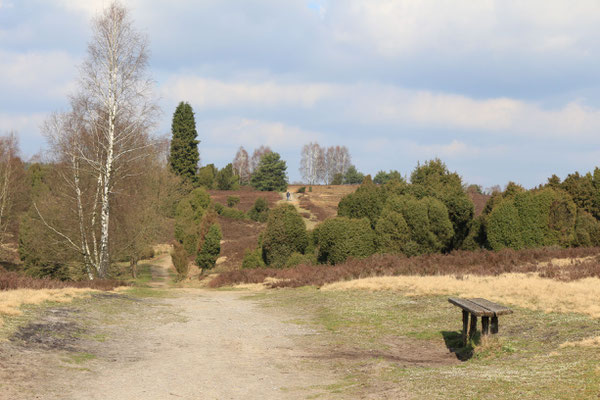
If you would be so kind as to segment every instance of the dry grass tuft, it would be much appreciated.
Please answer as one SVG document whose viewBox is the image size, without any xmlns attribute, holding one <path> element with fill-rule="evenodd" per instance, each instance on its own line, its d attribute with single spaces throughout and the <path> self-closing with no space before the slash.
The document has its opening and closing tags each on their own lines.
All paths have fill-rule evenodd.
<svg viewBox="0 0 600 400">
<path fill-rule="evenodd" d="M 572 342 L 566 342 L 560 345 L 560 348 L 575 347 L 600 347 L 600 336 L 595 336 L 597 337 L 592 337 L 584 339 L 580 341 Z M 599 369 L 600 371 L 600 366 Z"/>
<path fill-rule="evenodd" d="M 589 278 L 568 282 L 564 282 L 541 278 L 537 273 L 510 273 L 491 277 L 469 275 L 460 277 L 450 276 L 417 276 L 377 277 L 334 283 L 322 287 L 323 291 L 340 290 L 364 290 L 377 291 L 382 290 L 401 291 L 409 295 L 455 295 L 465 297 L 483 297 L 491 300 L 537 311 L 566 313 L 571 312 L 585 314 L 595 318 L 600 318 L 600 278 Z"/>
<path fill-rule="evenodd" d="M 62 303 L 70 302 L 75 298 L 87 296 L 93 291 L 89 289 L 71 288 L 66 288 L 62 289 L 20 289 L 0 292 L 0 315 L 21 315 L 20 307 L 24 305 L 36 305 L 48 301 Z"/>
</svg>

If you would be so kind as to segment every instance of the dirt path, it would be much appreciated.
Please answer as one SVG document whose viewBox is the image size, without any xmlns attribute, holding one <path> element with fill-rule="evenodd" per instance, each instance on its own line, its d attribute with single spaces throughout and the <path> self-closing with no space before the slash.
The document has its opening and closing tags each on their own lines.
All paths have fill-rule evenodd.
<svg viewBox="0 0 600 400">
<path fill-rule="evenodd" d="M 101 295 L 85 306 L 75 305 L 58 314 L 51 309 L 52 320 L 46 321 L 48 312 L 24 328 L 40 331 L 8 343 L 0 347 L 0 374 L 9 378 L 28 364 L 27 374 L 22 374 L 8 385 L 0 383 L 0 398 L 134 400 L 171 399 L 302 399 L 327 392 L 325 386 L 337 382 L 333 374 L 320 367 L 314 353 L 299 343 L 307 343 L 308 336 L 317 334 L 313 330 L 299 325 L 285 322 L 286 316 L 277 315 L 261 306 L 259 302 L 247 299 L 249 292 L 194 289 L 160 289 L 167 297 L 136 298 L 126 295 L 111 294 Z M 49 326 L 57 327 L 56 315 L 63 319 L 59 322 L 71 330 L 55 331 L 49 334 L 60 339 L 57 346 L 38 346 L 38 337 L 47 337 Z M 169 259 L 163 256 L 155 262 L 152 271 L 153 277 L 162 278 L 168 275 Z M 10 357 L 3 361 L 3 352 L 10 352 Z M 25 351 L 28 360 L 21 359 Z"/>
<path fill-rule="evenodd" d="M 75 399 L 146 399 L 289 399 L 304 398 L 314 390 L 302 390 L 307 387 L 332 383 L 322 372 L 312 372 L 302 367 L 302 359 L 309 354 L 296 346 L 294 337 L 314 333 L 294 325 L 283 323 L 280 319 L 270 315 L 251 301 L 240 300 L 244 293 L 189 290 L 181 293 L 177 298 L 165 300 L 186 321 L 169 323 L 144 332 L 142 343 L 126 343 L 136 349 L 137 361 L 115 364 L 109 362 L 100 364 L 92 375 L 78 386 L 86 389 L 76 391 L 70 398 Z"/>
</svg>

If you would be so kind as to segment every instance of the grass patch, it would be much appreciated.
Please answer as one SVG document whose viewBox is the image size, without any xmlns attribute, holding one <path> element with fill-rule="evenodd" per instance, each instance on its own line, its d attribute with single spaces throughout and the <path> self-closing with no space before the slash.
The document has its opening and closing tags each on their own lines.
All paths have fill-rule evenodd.
<svg viewBox="0 0 600 400">
<path fill-rule="evenodd" d="M 81 352 L 77 353 L 69 354 L 67 359 L 64 359 L 65 362 L 75 364 L 82 364 L 95 359 L 97 358 L 97 356 L 90 353 Z"/>
<path fill-rule="evenodd" d="M 359 397 L 369 395 L 381 398 L 427 398 L 434 399 L 463 398 L 596 399 L 600 390 L 600 370 L 597 365 L 600 354 L 600 348 L 593 345 L 600 329 L 600 321 L 581 314 L 545 312 L 519 307 L 514 308 L 515 314 L 500 317 L 500 334 L 482 340 L 478 335 L 464 348 L 460 339 L 462 322 L 460 309 L 449 304 L 446 296 L 432 295 L 415 296 L 405 291 L 323 291 L 310 288 L 264 291 L 248 298 L 261 303 L 273 311 L 285 313 L 291 322 L 304 321 L 319 332 L 319 344 L 313 343 L 311 334 L 303 339 L 308 347 L 314 346 L 315 357 L 321 362 L 325 362 L 345 376 L 339 383 L 327 389 L 328 393 Z M 591 346 L 563 345 L 567 343 L 592 343 Z"/>
</svg>

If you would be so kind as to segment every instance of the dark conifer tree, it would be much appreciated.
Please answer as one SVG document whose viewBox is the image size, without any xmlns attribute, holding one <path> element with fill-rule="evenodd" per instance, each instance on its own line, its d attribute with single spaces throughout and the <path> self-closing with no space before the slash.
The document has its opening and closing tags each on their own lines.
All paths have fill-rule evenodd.
<svg viewBox="0 0 600 400">
<path fill-rule="evenodd" d="M 172 123 L 172 136 L 169 159 L 170 165 L 175 174 L 179 175 L 188 181 L 195 182 L 199 160 L 198 144 L 196 127 L 194 115 L 192 108 L 187 102 L 180 102 L 174 113 Z"/>
</svg>

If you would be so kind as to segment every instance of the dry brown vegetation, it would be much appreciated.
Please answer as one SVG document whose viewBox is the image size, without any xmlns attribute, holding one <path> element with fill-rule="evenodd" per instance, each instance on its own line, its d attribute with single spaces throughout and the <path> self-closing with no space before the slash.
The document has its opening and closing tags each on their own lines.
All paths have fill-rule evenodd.
<svg viewBox="0 0 600 400">
<path fill-rule="evenodd" d="M 20 289 L 53 289 L 76 288 L 84 288 L 100 290 L 111 290 L 120 286 L 127 286 L 127 282 L 116 280 L 100 280 L 98 279 L 90 281 L 64 281 L 49 279 L 39 279 L 30 277 L 17 272 L 6 271 L 0 268 L 0 291 L 4 291 Z"/>
<path fill-rule="evenodd" d="M 474 192 L 468 191 L 470 192 L 467 192 L 474 205 L 474 216 L 476 217 L 482 214 L 483 211 L 487 202 L 491 197 L 491 195 L 482 194 Z"/>
<path fill-rule="evenodd" d="M 451 276 L 411 276 L 379 277 L 367 278 L 329 284 L 322 287 L 323 291 L 343 290 L 397 291 L 409 296 L 438 295 L 455 295 L 465 297 L 482 297 L 495 301 L 532 310 L 546 312 L 567 313 L 572 312 L 588 315 L 594 318 L 600 318 L 600 306 L 597 301 L 600 296 L 600 278 L 588 278 L 566 282 L 542 278 L 536 273 L 508 273 L 497 276 L 474 276 L 468 275 L 459 277 Z"/>
<path fill-rule="evenodd" d="M 377 255 L 361 260 L 351 260 L 345 263 L 333 266 L 325 265 L 302 265 L 289 269 L 269 269 L 241 270 L 225 272 L 209 283 L 211 287 L 219 287 L 228 285 L 262 283 L 269 277 L 277 279 L 268 287 L 297 287 L 310 285 L 319 286 L 335 282 L 371 277 L 386 276 L 414 276 L 452 275 L 460 278 L 465 275 L 488 276 L 496 276 L 507 273 L 539 273 L 540 277 L 563 281 L 570 281 L 590 277 L 600 277 L 600 248 L 580 248 L 558 249 L 543 248 L 517 251 L 508 249 L 496 252 L 492 251 L 479 251 L 475 252 L 459 251 L 446 255 L 436 254 L 409 258 L 392 255 Z M 573 259 L 573 265 L 567 268 L 551 262 L 556 259 Z"/>
<path fill-rule="evenodd" d="M 259 191 L 253 189 L 249 187 L 243 187 L 238 190 L 208 190 L 212 200 L 217 202 L 227 207 L 227 198 L 230 196 L 239 196 L 240 200 L 239 204 L 234 208 L 247 212 L 251 209 L 257 198 L 262 197 L 266 199 L 271 209 L 281 198 L 277 192 Z"/>
<path fill-rule="evenodd" d="M 219 222 L 223 236 L 223 240 L 221 244 L 221 256 L 227 258 L 221 263 L 219 263 L 219 267 L 226 270 L 237 268 L 241 265 L 244 255 L 246 249 L 253 249 L 257 246 L 259 233 L 264 229 L 264 224 L 248 220 L 235 220 L 219 216 Z"/>
<path fill-rule="evenodd" d="M 345 196 L 355 191 L 360 185 L 312 185 L 312 192 L 308 192 L 308 185 L 291 185 L 287 188 L 299 202 L 300 207 L 310 211 L 316 217 L 319 222 L 337 215 L 337 207 L 340 200 Z M 307 188 L 305 193 L 296 193 L 299 188 L 305 186 Z"/>
</svg>

